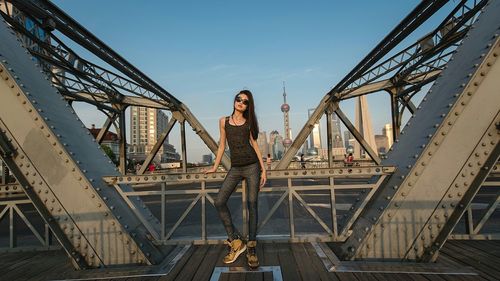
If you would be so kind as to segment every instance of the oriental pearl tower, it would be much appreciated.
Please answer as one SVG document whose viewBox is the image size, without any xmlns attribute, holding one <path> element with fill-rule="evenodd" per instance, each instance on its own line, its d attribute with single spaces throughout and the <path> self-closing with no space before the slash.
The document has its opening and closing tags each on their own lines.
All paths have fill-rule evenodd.
<svg viewBox="0 0 500 281">
<path fill-rule="evenodd" d="M 283 94 L 284 102 L 281 106 L 281 110 L 284 114 L 284 137 L 283 144 L 286 150 L 289 148 L 292 143 L 291 136 L 291 131 L 289 125 L 289 115 L 288 113 L 290 109 L 290 107 L 286 100 L 285 82 L 283 82 Z"/>
</svg>

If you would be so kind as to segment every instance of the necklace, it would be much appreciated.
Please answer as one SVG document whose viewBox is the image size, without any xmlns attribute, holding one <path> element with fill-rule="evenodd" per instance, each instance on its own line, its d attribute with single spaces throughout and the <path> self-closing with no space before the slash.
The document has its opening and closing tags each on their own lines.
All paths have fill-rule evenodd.
<svg viewBox="0 0 500 281">
<path fill-rule="evenodd" d="M 235 126 L 240 126 L 244 124 L 246 120 L 244 121 L 240 124 L 237 123 L 232 114 L 231 117 L 231 118 Z"/>
</svg>

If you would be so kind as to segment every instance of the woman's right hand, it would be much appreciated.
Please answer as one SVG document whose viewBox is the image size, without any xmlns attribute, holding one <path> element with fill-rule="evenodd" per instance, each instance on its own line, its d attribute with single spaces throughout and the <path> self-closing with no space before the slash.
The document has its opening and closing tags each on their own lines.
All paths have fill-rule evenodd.
<svg viewBox="0 0 500 281">
<path fill-rule="evenodd" d="M 205 171 L 204 174 L 212 173 L 217 172 L 217 168 L 213 167 L 212 168 Z"/>
</svg>

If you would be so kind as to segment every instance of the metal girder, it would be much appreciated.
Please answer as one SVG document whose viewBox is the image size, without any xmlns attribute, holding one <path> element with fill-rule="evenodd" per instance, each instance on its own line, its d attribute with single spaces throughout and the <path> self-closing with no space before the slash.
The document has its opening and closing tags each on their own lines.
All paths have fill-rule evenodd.
<svg viewBox="0 0 500 281">
<path fill-rule="evenodd" d="M 285 153 L 277 168 L 282 169 L 287 168 L 292 159 L 313 129 L 310 125 L 319 121 L 329 102 L 336 102 L 359 95 L 373 92 L 378 88 L 383 89 L 389 85 L 377 80 L 390 76 L 391 86 L 413 86 L 408 81 L 420 76 L 421 82 L 420 87 L 427 83 L 432 82 L 435 76 L 425 78 L 426 73 L 439 74 L 433 71 L 441 71 L 446 65 L 455 47 L 465 35 L 480 8 L 484 6 L 487 1 L 474 1 L 470 4 L 466 1 L 461 1 L 433 31 L 403 50 L 377 64 L 376 63 L 391 51 L 424 22 L 440 9 L 448 1 L 423 1 L 395 28 L 346 76 L 326 94 L 317 107 L 317 111 L 309 119 L 299 133 L 289 149 Z M 422 48 L 422 39 L 432 40 L 432 45 L 428 48 Z M 418 86 L 403 94 L 414 93 Z M 413 110 L 407 100 L 404 105 Z"/>
<path fill-rule="evenodd" d="M 363 95 L 372 93 L 391 89 L 398 86 L 391 79 L 387 79 L 380 81 L 366 84 L 353 90 L 344 90 L 345 94 L 341 94 L 343 98 L 340 100 L 345 100 Z M 404 86 L 408 85 L 415 86 L 419 88 L 426 84 L 431 82 L 435 80 L 441 72 L 441 70 L 432 70 L 417 76 L 412 77 L 404 82 L 406 83 Z"/>
<path fill-rule="evenodd" d="M 96 142 L 99 144 L 101 144 L 104 137 L 109 130 L 109 129 L 112 124 L 116 119 L 118 116 L 118 114 L 113 114 L 113 115 L 108 117 L 105 122 L 98 134 L 98 135 L 96 138 Z"/>
<path fill-rule="evenodd" d="M 393 146 L 382 164 L 396 166 L 397 170 L 364 210 L 353 227 L 353 234 L 342 247 L 343 251 L 342 256 L 346 259 L 360 259 L 383 258 L 407 260 L 434 261 L 437 256 L 437 252 L 442 246 L 475 194 L 482 181 L 497 160 L 500 153 L 498 127 L 500 116 L 498 89 L 500 42 L 497 29 L 500 24 L 500 1 L 491 1 L 485 6 L 484 10 L 444 71 L 431 88 L 419 108 L 408 122 L 399 139 Z"/>
<path fill-rule="evenodd" d="M 373 161 L 378 165 L 381 163 L 381 159 L 379 158 L 377 154 L 364 138 L 363 136 L 355 127 L 350 121 L 340 108 L 336 108 L 335 112 L 339 118 L 349 130 L 361 146 L 368 154 Z"/>
<path fill-rule="evenodd" d="M 368 167 L 347 167 L 325 168 L 310 169 L 284 170 L 266 170 L 268 179 L 279 179 L 285 177 L 289 177 L 292 179 L 309 178 L 342 177 L 346 178 L 360 176 L 375 176 L 390 175 L 395 172 L 395 168 L 388 166 L 372 166 Z M 162 173 L 147 175 L 108 176 L 103 177 L 103 179 L 108 185 L 123 184 L 159 183 L 176 184 L 189 183 L 203 181 L 220 181 L 224 180 L 226 173 L 224 172 L 218 172 L 209 174 L 199 173 L 188 173 L 170 174 Z"/>
<path fill-rule="evenodd" d="M 145 160 L 141 167 L 137 173 L 137 174 L 142 175 L 146 170 L 149 165 L 154 158 L 165 141 L 170 132 L 175 124 L 177 120 L 175 118 L 171 118 L 165 130 L 160 136 L 148 155 Z"/>
<path fill-rule="evenodd" d="M 110 190 L 100 178 L 105 175 L 118 174 L 89 132 L 64 99 L 41 73 L 24 49 L 20 46 L 15 33 L 10 30 L 3 19 L 0 23 L 0 83 L 1 100 L 0 105 L 0 129 L 16 153 L 8 161 L 9 167 L 41 213 L 50 224 L 59 241 L 67 241 L 62 244 L 79 267 L 134 263 L 158 263 L 163 257 L 161 251 L 147 239 L 147 230 L 142 224 L 116 191 Z M 148 210 L 142 208 L 140 200 L 133 200 L 139 205 L 137 209 L 155 225 L 155 220 Z"/>
<path fill-rule="evenodd" d="M 8 19 L 10 15 L 3 15 L 7 20 L 16 26 L 16 30 L 26 36 L 30 37 L 44 52 L 40 52 L 35 49 L 30 49 L 31 53 L 46 64 L 51 65 L 64 71 L 57 73 L 48 68 L 48 72 L 53 77 L 53 81 L 60 90 L 62 94 L 67 96 L 69 100 L 80 100 L 95 105 L 99 108 L 111 111 L 102 99 L 102 95 L 106 95 L 109 103 L 116 105 L 133 105 L 145 102 L 125 95 L 130 94 L 139 96 L 152 101 L 146 106 L 159 107 L 165 107 L 169 110 L 178 111 L 213 153 L 217 152 L 217 144 L 201 124 L 185 105 L 124 59 L 82 26 L 49 1 L 39 0 L 20 1 L 16 0 L 8 0 L 26 16 L 31 18 L 35 24 L 41 25 L 49 19 L 52 23 L 52 29 L 56 29 L 67 37 L 88 50 L 124 75 L 116 73 L 98 66 L 80 57 L 53 34 L 50 30 L 46 30 L 51 38 L 50 44 L 42 41 L 32 35 L 20 25 L 13 20 Z M 224 154 L 222 162 L 225 168 L 229 168 L 229 158 Z"/>
</svg>

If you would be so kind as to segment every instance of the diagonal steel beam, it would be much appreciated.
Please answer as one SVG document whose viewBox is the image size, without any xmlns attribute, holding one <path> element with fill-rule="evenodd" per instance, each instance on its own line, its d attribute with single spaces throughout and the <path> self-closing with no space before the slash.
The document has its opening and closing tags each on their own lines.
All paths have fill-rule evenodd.
<svg viewBox="0 0 500 281">
<path fill-rule="evenodd" d="M 339 118 L 353 135 L 362 147 L 368 154 L 377 165 L 380 165 L 381 161 L 377 154 L 370 145 L 369 145 L 361 134 L 350 121 L 340 108 L 336 108 L 335 112 Z"/>
<path fill-rule="evenodd" d="M 105 135 L 108 131 L 112 123 L 117 119 L 118 115 L 119 114 L 114 113 L 114 114 L 108 117 L 104 124 L 99 132 L 98 136 L 96 138 L 96 142 L 99 144 L 101 144 L 103 139 Z"/>
<path fill-rule="evenodd" d="M 175 118 L 171 118 L 165 130 L 160 136 L 152 149 L 149 154 L 146 158 L 140 169 L 137 173 L 138 175 L 142 175 L 145 171 L 160 149 L 177 121 Z"/>
</svg>

